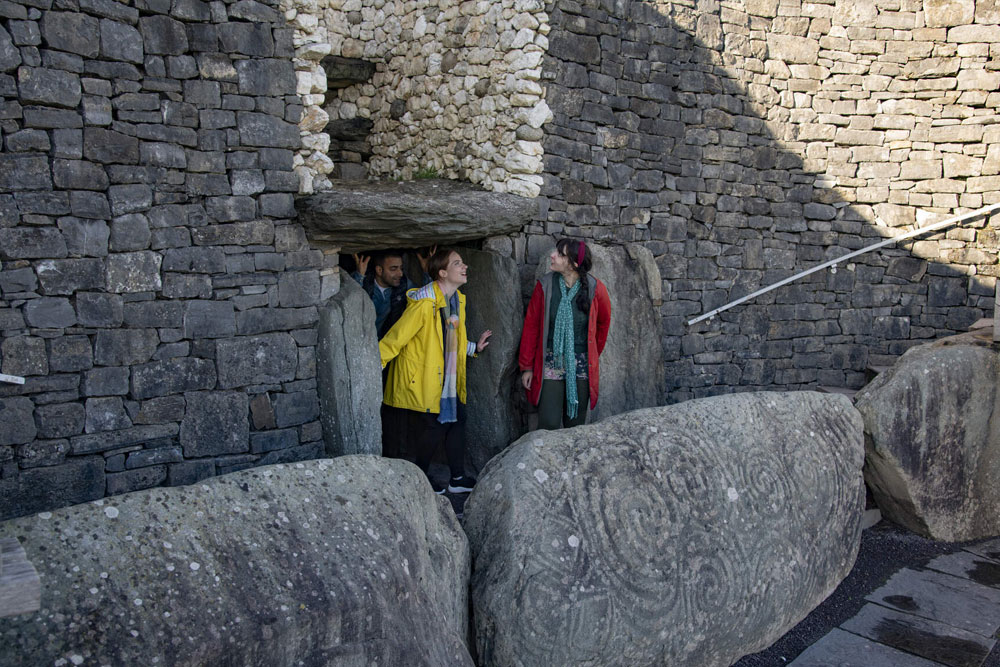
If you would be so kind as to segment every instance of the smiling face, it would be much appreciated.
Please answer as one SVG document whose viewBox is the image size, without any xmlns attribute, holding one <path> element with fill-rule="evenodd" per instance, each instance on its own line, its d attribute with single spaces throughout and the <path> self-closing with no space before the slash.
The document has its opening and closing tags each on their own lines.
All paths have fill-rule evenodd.
<svg viewBox="0 0 1000 667">
<path fill-rule="evenodd" d="M 388 255 L 382 259 L 381 263 L 375 266 L 375 281 L 382 287 L 396 287 L 400 285 L 403 274 L 403 267 L 402 258 L 398 256 Z"/>
<path fill-rule="evenodd" d="M 439 279 L 446 282 L 459 286 L 464 285 L 467 281 L 467 266 L 457 252 L 453 252 L 449 255 L 446 267 L 439 272 Z"/>
<path fill-rule="evenodd" d="M 565 274 L 565 273 L 575 271 L 571 261 L 568 257 L 560 252 L 558 248 L 555 248 L 550 254 L 550 270 L 554 272 Z"/>
</svg>

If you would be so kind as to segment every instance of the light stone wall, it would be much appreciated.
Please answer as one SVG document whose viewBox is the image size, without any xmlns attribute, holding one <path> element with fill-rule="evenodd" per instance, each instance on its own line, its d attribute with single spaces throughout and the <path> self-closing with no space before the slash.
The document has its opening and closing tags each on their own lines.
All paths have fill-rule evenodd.
<svg viewBox="0 0 1000 667">
<path fill-rule="evenodd" d="M 973 209 L 1000 201 L 1000 91 L 1000 4 L 993 0 L 910 0 L 877 3 L 857 0 L 780 3 L 775 0 L 721 3 L 719 36 L 724 41 L 723 60 L 746 84 L 755 109 L 787 151 L 801 156 L 803 170 L 820 176 L 814 185 L 832 189 L 826 199 L 837 207 L 850 206 L 867 222 L 886 228 L 928 223 L 954 214 L 958 208 Z M 962 257 L 948 257 L 960 264 L 973 264 Z M 885 236 L 898 233 L 885 228 Z"/>
<path fill-rule="evenodd" d="M 434 2 L 423 0 L 286 0 L 286 17 L 295 28 L 296 64 L 305 111 L 302 118 L 303 148 L 295 162 L 303 193 L 325 189 L 334 166 L 326 154 L 330 139 L 322 130 L 330 119 L 370 118 L 375 124 L 370 141 L 373 154 L 367 166 L 370 179 L 409 179 L 422 170 L 432 170 L 442 177 L 468 180 L 496 192 L 508 192 L 528 197 L 538 196 L 542 182 L 542 124 L 552 118 L 540 84 L 542 56 L 547 48 L 548 18 L 541 0 L 466 1 Z M 323 106 L 327 78 L 319 62 L 327 54 L 370 60 L 378 67 L 371 81 L 339 90 Z"/>
</svg>

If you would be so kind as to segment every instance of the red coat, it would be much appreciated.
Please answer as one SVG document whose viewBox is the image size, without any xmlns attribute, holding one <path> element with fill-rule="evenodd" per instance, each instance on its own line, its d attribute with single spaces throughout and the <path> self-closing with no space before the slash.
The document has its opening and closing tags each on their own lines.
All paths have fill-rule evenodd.
<svg viewBox="0 0 1000 667">
<path fill-rule="evenodd" d="M 550 299 L 549 290 L 552 284 L 551 273 L 547 273 L 536 284 L 529 303 L 522 332 L 518 357 L 520 370 L 533 372 L 532 387 L 527 392 L 528 400 L 534 405 L 538 405 L 542 386 L 543 365 L 548 334 L 548 312 Z M 607 289 L 601 281 L 588 275 L 588 285 L 591 296 L 591 306 L 589 312 L 587 341 L 588 359 L 588 378 L 590 401 L 590 410 L 594 408 L 598 399 L 599 381 L 599 356 L 605 347 L 610 323 L 611 307 Z"/>
</svg>

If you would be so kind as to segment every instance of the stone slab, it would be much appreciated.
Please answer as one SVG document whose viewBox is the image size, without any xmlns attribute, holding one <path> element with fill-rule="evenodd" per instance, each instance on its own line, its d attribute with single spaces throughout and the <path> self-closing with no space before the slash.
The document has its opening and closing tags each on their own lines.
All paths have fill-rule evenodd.
<svg viewBox="0 0 1000 667">
<path fill-rule="evenodd" d="M 296 201 L 300 221 L 314 240 L 334 242 L 345 252 L 353 252 L 389 247 L 416 247 L 436 244 L 446 240 L 450 243 L 504 234 L 518 231 L 529 221 L 538 205 L 532 200 L 509 194 L 488 192 L 470 184 L 444 180 L 431 179 L 407 182 L 357 183 L 337 186 L 323 193 L 301 197 Z"/>
<path fill-rule="evenodd" d="M 976 544 L 971 546 L 966 546 L 965 550 L 974 554 L 1000 561 L 1000 539 L 995 539 Z"/>
<path fill-rule="evenodd" d="M 382 454 L 380 408 L 382 392 L 380 360 L 378 354 L 374 308 L 368 295 L 346 272 L 340 271 L 341 290 L 320 307 L 319 338 L 317 348 L 317 375 L 320 412 L 327 455 L 332 457 L 347 454 Z"/>
<path fill-rule="evenodd" d="M 856 616 L 841 625 L 842 629 L 895 648 L 953 667 L 978 667 L 987 657 L 995 644 L 995 640 L 942 623 L 899 612 L 874 604 L 866 604 Z"/>
<path fill-rule="evenodd" d="M 928 563 L 927 568 L 933 570 L 970 580 L 985 586 L 1000 588 L 1000 563 L 996 560 L 965 551 L 941 556 Z"/>
<path fill-rule="evenodd" d="M 893 667 L 940 667 L 940 664 L 889 647 L 839 629 L 834 629 L 820 640 L 797 657 L 789 667 Z"/>
<path fill-rule="evenodd" d="M 992 636 L 1000 625 L 1000 591 L 957 577 L 932 571 L 917 571 L 907 568 L 894 574 L 886 584 L 866 597 L 868 601 L 934 620 L 945 622 L 957 627 L 986 636 Z"/>
</svg>

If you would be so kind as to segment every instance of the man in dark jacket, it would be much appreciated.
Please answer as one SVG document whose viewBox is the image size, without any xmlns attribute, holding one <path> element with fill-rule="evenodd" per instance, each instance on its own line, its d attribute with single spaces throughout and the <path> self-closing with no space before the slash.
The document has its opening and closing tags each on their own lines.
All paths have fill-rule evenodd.
<svg viewBox="0 0 1000 667">
<path fill-rule="evenodd" d="M 354 256 L 358 269 L 353 276 L 371 298 L 376 311 L 376 332 L 380 340 L 401 315 L 406 306 L 406 292 L 409 286 L 403 278 L 403 261 L 402 254 L 394 251 L 386 251 L 374 256 L 374 270 L 369 274 L 367 270 L 370 257 L 359 255 Z"/>
</svg>

